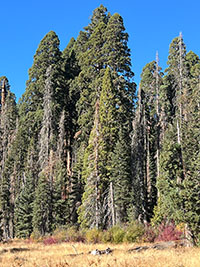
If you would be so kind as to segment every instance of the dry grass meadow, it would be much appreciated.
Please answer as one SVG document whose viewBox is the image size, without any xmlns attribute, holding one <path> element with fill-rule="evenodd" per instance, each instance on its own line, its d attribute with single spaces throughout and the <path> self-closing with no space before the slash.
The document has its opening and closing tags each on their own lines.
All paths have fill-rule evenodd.
<svg viewBox="0 0 200 267">
<path fill-rule="evenodd" d="M 0 267 L 15 267 L 19 266 L 30 267 L 60 267 L 69 266 L 74 267 L 99 266 L 112 267 L 135 267 L 133 266 L 142 267 L 158 267 L 156 266 L 165 267 L 200 267 L 200 248 L 181 248 L 162 250 L 156 250 L 150 249 L 145 251 L 128 253 L 128 249 L 133 248 L 139 244 L 128 244 L 117 245 L 109 244 L 97 244 L 65 243 L 49 245 L 45 245 L 42 243 L 29 243 L 25 241 L 16 240 L 7 244 L 0 244 Z M 106 249 L 108 246 L 114 250 L 112 254 L 106 255 L 93 255 L 87 253 L 90 251 L 96 249 Z M 78 254 L 82 254 L 74 256 L 68 254 Z"/>
</svg>

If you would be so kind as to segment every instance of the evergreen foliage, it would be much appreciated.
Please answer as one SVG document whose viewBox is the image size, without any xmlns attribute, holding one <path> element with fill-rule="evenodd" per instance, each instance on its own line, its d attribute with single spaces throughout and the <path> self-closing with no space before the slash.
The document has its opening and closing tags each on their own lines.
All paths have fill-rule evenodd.
<svg viewBox="0 0 200 267">
<path fill-rule="evenodd" d="M 149 63 L 143 68 L 136 100 L 136 86 L 133 80 L 134 75 L 131 64 L 131 52 L 128 46 L 128 37 L 122 17 L 118 13 L 110 14 L 105 6 L 101 5 L 93 11 L 90 23 L 79 34 L 76 41 L 73 37 L 64 50 L 60 52 L 58 36 L 52 30 L 42 39 L 34 56 L 33 64 L 29 71 L 29 76 L 26 86 L 26 90 L 18 104 L 16 104 L 14 95 L 10 90 L 9 80 L 4 76 L 0 77 L 0 233 L 4 239 L 16 237 L 27 238 L 33 233 L 41 235 L 50 234 L 61 227 L 69 227 L 91 228 L 91 233 L 95 233 L 95 239 L 99 238 L 100 228 L 116 233 L 115 240 L 134 240 L 133 229 L 143 227 L 137 226 L 130 229 L 130 233 L 125 236 L 118 226 L 137 219 L 141 223 L 160 223 L 164 220 L 184 224 L 187 238 L 197 245 L 200 221 L 200 188 L 199 184 L 200 154 L 200 60 L 198 55 L 191 51 L 187 53 L 182 34 L 172 40 L 169 50 L 168 67 L 162 74 L 157 55 L 156 60 Z"/>
<path fill-rule="evenodd" d="M 162 147 L 160 163 L 160 176 L 157 182 L 157 186 L 159 191 L 159 204 L 156 216 L 167 217 L 172 219 L 177 223 L 184 222 L 186 227 L 186 235 L 194 244 L 196 241 L 195 237 L 199 229 L 199 211 L 198 207 L 199 191 L 199 184 L 197 176 L 195 174 L 197 170 L 194 166 L 198 166 L 199 140 L 199 94 L 197 93 L 199 86 L 199 77 L 198 73 L 199 65 L 199 57 L 192 52 L 186 53 L 186 49 L 181 35 L 175 38 L 170 46 L 170 50 L 166 80 L 170 82 L 167 86 L 167 97 L 171 113 L 166 114 L 171 114 L 170 122 L 164 134 L 164 138 L 162 143 Z M 194 68 L 197 75 L 195 79 L 193 73 Z M 190 186 L 193 187 L 192 192 Z"/>
<path fill-rule="evenodd" d="M 69 197 L 67 191 L 67 184 L 66 182 L 67 178 L 66 169 L 61 162 L 58 161 L 55 168 L 55 180 L 53 188 L 53 192 L 52 197 L 53 197 L 52 202 L 53 207 L 52 210 L 52 216 L 53 220 L 52 229 L 56 230 L 55 229 L 70 223 Z"/>
<path fill-rule="evenodd" d="M 142 70 L 140 86 L 138 93 L 138 107 L 136 112 L 132 144 L 133 178 L 133 186 L 135 193 L 135 200 L 132 200 L 136 203 L 136 216 L 139 216 L 141 220 L 149 221 L 152 216 L 154 207 L 157 201 L 157 195 L 156 180 L 159 174 L 159 157 L 160 151 L 161 131 L 160 122 L 161 105 L 160 101 L 162 77 L 161 69 L 156 61 L 154 61 L 147 64 Z"/>
<path fill-rule="evenodd" d="M 15 231 L 16 237 L 23 238 L 29 238 L 33 230 L 32 220 L 33 218 L 33 210 L 34 192 L 35 194 L 34 187 L 34 178 L 32 173 L 31 170 L 27 174 L 26 181 L 24 185 L 24 187 L 16 200 L 15 217 Z"/>
<path fill-rule="evenodd" d="M 37 232 L 42 236 L 46 234 L 46 233 L 50 233 L 52 229 L 52 194 L 50 189 L 50 185 L 45 173 L 41 173 L 39 177 L 37 188 L 36 188 L 34 201 L 33 208 L 33 231 L 37 233 Z"/>
<path fill-rule="evenodd" d="M 16 125 L 18 114 L 15 98 L 14 94 L 10 92 L 8 79 L 5 77 L 3 77 L 1 94 L 1 102 L 0 125 L 0 130 L 1 134 L 0 143 L 0 183 L 0 206 L 2 225 L 3 238 L 10 238 L 14 237 L 14 224 L 13 220 L 14 210 L 15 178 L 14 173 L 14 163 L 12 151 L 12 146 L 15 140 L 16 130 Z"/>
<path fill-rule="evenodd" d="M 131 180 L 131 148 L 129 145 L 130 141 L 129 138 L 131 137 L 125 135 L 120 128 L 118 139 L 116 142 L 113 153 L 112 152 L 111 159 L 110 174 L 111 178 L 110 179 L 110 183 L 112 183 L 113 189 L 114 207 L 115 209 L 113 226 L 115 224 L 119 225 L 126 222 L 131 218 L 132 219 L 134 215 L 133 212 L 133 206 L 131 200 L 133 196 L 131 185 L 132 185 Z"/>
</svg>

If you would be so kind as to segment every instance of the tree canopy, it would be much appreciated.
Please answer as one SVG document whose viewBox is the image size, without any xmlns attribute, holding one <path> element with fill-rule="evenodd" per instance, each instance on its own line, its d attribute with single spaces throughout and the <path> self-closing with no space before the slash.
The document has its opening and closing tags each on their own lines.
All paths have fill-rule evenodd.
<svg viewBox="0 0 200 267">
<path fill-rule="evenodd" d="M 128 43 L 129 36 L 126 31 L 122 17 L 117 13 L 112 15 L 105 6 L 101 5 L 94 10 L 89 24 L 81 30 L 76 40 L 72 37 L 65 49 L 61 52 L 59 38 L 55 32 L 51 31 L 42 39 L 34 56 L 33 64 L 30 69 L 25 91 L 18 103 L 10 89 L 8 77 L 0 77 L 0 229 L 4 239 L 16 237 L 27 238 L 34 232 L 41 235 L 50 234 L 56 229 L 63 226 L 74 226 L 84 228 L 108 229 L 135 220 L 145 224 L 150 223 L 158 224 L 163 220 L 170 220 L 177 224 L 184 223 L 188 237 L 197 244 L 200 222 L 200 188 L 199 184 L 200 156 L 200 59 L 193 51 L 187 51 L 182 34 L 174 38 L 170 44 L 167 69 L 163 72 L 159 65 L 158 54 L 154 60 L 146 64 L 142 70 L 140 83 L 137 90 L 132 69 L 131 53 Z"/>
</svg>

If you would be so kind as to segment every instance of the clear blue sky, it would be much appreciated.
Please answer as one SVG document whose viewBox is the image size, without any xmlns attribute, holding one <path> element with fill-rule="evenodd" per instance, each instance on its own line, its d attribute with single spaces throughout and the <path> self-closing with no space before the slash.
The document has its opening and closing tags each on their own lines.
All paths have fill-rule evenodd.
<svg viewBox="0 0 200 267">
<path fill-rule="evenodd" d="M 160 64 L 165 70 L 168 53 L 169 45 L 174 37 L 178 36 L 181 30 L 188 50 L 192 50 L 200 56 L 200 0 L 151 0 L 104 0 L 100 1 L 96 0 L 76 0 L 72 1 L 68 0 L 8 0 L 6 1 L 1 1 L 0 14 L 0 76 L 6 75 L 9 80 L 11 86 L 11 90 L 16 94 L 18 100 L 25 90 L 25 84 L 28 77 L 28 70 L 32 65 L 35 52 L 42 38 L 51 30 L 55 31 L 59 37 L 61 43 L 60 47 L 62 51 L 67 45 L 72 36 L 76 38 L 83 27 L 88 25 L 93 10 L 101 4 L 107 7 L 111 14 L 118 13 L 123 17 L 125 26 L 129 36 L 129 44 L 132 54 L 132 64 L 136 83 L 139 83 L 141 71 L 144 66 L 155 58 L 156 51 L 158 50 L 160 59 Z"/>
</svg>

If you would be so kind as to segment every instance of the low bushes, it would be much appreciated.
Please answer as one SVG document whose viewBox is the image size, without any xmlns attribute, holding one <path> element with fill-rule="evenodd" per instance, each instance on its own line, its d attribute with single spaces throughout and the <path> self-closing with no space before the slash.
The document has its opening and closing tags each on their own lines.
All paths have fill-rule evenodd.
<svg viewBox="0 0 200 267">
<path fill-rule="evenodd" d="M 157 236 L 157 232 L 156 229 L 149 224 L 148 223 L 145 227 L 144 233 L 142 237 L 142 241 L 144 242 L 148 242 L 150 243 L 154 242 Z"/>
<path fill-rule="evenodd" d="M 51 236 L 46 238 L 43 240 L 44 245 L 50 245 L 58 243 L 58 240 L 55 238 Z"/>
<path fill-rule="evenodd" d="M 128 243 L 136 242 L 140 240 L 144 233 L 144 226 L 135 222 L 133 222 L 127 225 L 116 225 L 111 228 L 107 230 L 102 231 L 96 229 L 86 230 L 85 235 L 85 241 L 88 243 L 112 243 L 117 244 L 125 242 Z"/>
<path fill-rule="evenodd" d="M 86 231 L 85 232 L 85 240 L 87 243 L 91 243 L 95 244 L 97 243 L 101 243 L 102 239 L 102 231 L 99 230 L 95 228 L 94 229 L 90 229 Z"/>
<path fill-rule="evenodd" d="M 158 235 L 155 240 L 156 241 L 169 241 L 180 240 L 183 236 L 183 232 L 177 229 L 175 223 L 173 222 L 166 222 L 164 221 L 159 225 L 158 230 Z"/>
<path fill-rule="evenodd" d="M 159 224 L 159 225 L 152 227 L 151 225 L 147 225 L 145 228 L 145 231 L 143 237 L 143 241 L 146 242 L 151 242 L 168 241 L 172 241 L 179 240 L 184 237 L 184 233 L 182 229 L 178 226 L 177 228 L 173 221 L 164 221 Z"/>
<path fill-rule="evenodd" d="M 116 225 L 112 227 L 107 230 L 92 229 L 82 230 L 75 227 L 63 227 L 56 230 L 54 232 L 51 236 L 40 237 L 35 233 L 31 235 L 31 240 L 36 241 L 42 241 L 45 245 L 49 245 L 58 243 L 63 242 L 73 242 L 94 243 L 92 244 L 101 243 L 111 243 L 118 244 L 123 242 L 127 243 L 144 242 L 170 241 L 182 239 L 183 235 L 183 232 L 175 226 L 174 222 L 163 222 L 159 225 L 154 227 L 149 224 L 144 226 L 143 224 L 134 221 L 130 223 L 122 225 Z"/>
<path fill-rule="evenodd" d="M 138 223 L 134 221 L 132 222 L 128 225 L 128 226 L 126 230 L 126 233 L 124 237 L 123 241 L 129 243 L 137 242 L 141 241 L 142 238 L 145 232 L 145 229 L 143 225 Z"/>
<path fill-rule="evenodd" d="M 125 229 L 119 226 L 119 225 L 115 225 L 117 226 L 113 226 L 110 230 L 108 230 L 110 233 L 111 238 L 110 242 L 113 243 L 118 244 L 123 242 L 124 238 L 124 237 L 126 233 Z"/>
<path fill-rule="evenodd" d="M 83 231 L 77 229 L 77 228 L 73 226 L 71 227 L 66 229 L 65 236 L 65 237 L 64 241 L 67 242 L 85 242 L 85 235 Z"/>
</svg>

